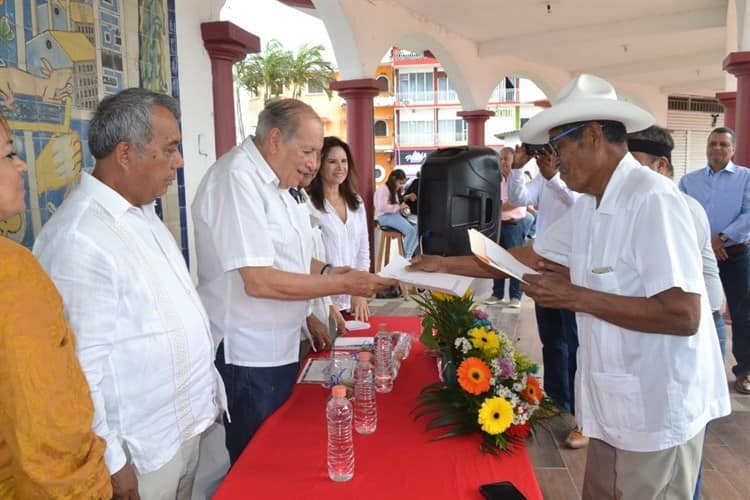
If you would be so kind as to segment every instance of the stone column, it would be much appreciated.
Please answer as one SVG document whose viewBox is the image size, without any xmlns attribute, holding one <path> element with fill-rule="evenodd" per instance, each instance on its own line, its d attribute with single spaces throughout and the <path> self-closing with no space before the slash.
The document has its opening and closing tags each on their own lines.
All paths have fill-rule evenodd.
<svg viewBox="0 0 750 500">
<path fill-rule="evenodd" d="M 201 23 L 201 32 L 203 40 L 211 61 L 213 88 L 214 120 L 215 136 L 215 150 L 217 158 L 232 148 L 236 143 L 235 113 L 234 98 L 234 86 L 232 68 L 234 63 L 244 59 L 248 53 L 256 53 L 260 51 L 260 41 L 258 37 L 227 21 Z"/>
<path fill-rule="evenodd" d="M 728 91 L 726 92 L 719 92 L 715 94 L 716 99 L 719 101 L 724 108 L 724 125 L 733 129 L 736 127 L 736 97 L 737 93 L 734 91 Z"/>
<path fill-rule="evenodd" d="M 371 270 L 374 263 L 374 240 L 373 236 L 374 216 L 373 198 L 374 194 L 374 168 L 375 162 L 373 125 L 374 121 L 373 98 L 386 88 L 384 83 L 374 79 L 355 79 L 357 80 L 336 81 L 331 83 L 331 89 L 337 91 L 346 102 L 347 136 L 346 140 L 352 152 L 357 171 L 357 190 L 365 203 L 370 252 Z"/>
<path fill-rule="evenodd" d="M 746 166 L 750 165 L 750 141 L 746 140 L 750 133 L 750 51 L 732 52 L 723 60 L 723 69 L 728 72 L 736 76 L 737 80 L 735 121 L 734 131 L 736 132 L 737 142 L 734 158 L 735 163 Z"/>
<path fill-rule="evenodd" d="M 485 146 L 485 123 L 489 118 L 490 116 L 494 116 L 495 113 L 489 110 L 483 109 L 477 109 L 479 110 L 464 111 L 458 112 L 457 115 L 463 118 L 468 123 L 468 145 L 475 146 Z"/>
</svg>

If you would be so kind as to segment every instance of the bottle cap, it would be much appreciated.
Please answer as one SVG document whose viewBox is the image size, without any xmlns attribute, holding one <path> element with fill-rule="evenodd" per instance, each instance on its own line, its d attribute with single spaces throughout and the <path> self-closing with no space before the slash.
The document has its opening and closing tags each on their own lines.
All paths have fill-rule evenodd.
<svg viewBox="0 0 750 500">
<path fill-rule="evenodd" d="M 346 397 L 346 387 L 343 385 L 337 385 L 332 388 L 332 396 L 336 398 L 341 398 Z"/>
<path fill-rule="evenodd" d="M 371 360 L 373 354 L 369 351 L 361 351 L 356 355 L 358 356 L 358 360 L 363 361 L 367 361 Z"/>
</svg>

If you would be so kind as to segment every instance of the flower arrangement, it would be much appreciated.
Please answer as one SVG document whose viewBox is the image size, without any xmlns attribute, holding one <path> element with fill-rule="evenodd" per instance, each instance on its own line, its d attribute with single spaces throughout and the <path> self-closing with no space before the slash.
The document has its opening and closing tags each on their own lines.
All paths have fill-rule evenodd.
<svg viewBox="0 0 750 500">
<path fill-rule="evenodd" d="M 414 411 L 417 418 L 430 414 L 427 430 L 441 428 L 445 431 L 433 439 L 440 439 L 477 432 L 482 434 L 481 450 L 496 455 L 501 451 L 509 451 L 526 437 L 535 421 L 535 414 L 540 408 L 548 409 L 552 404 L 542 390 L 536 377 L 539 368 L 525 355 L 517 351 L 515 343 L 502 332 L 493 327 L 486 313 L 476 308 L 470 289 L 463 297 L 457 297 L 433 291 L 413 298 L 423 309 L 421 342 L 440 353 L 441 357 L 439 361 L 440 381 L 427 386 L 421 391 Z"/>
</svg>

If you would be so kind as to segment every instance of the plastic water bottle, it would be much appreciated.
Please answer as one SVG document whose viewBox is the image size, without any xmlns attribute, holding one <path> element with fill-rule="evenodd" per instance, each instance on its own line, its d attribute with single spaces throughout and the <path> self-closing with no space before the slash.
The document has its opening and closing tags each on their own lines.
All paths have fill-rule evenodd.
<svg viewBox="0 0 750 500">
<path fill-rule="evenodd" d="M 386 329 L 386 324 L 381 324 L 375 337 L 375 353 L 376 357 L 375 364 L 375 381 L 376 391 L 382 393 L 392 392 L 393 386 L 392 342 L 390 333 Z"/>
<path fill-rule="evenodd" d="M 371 362 L 371 353 L 364 351 L 358 353 L 358 363 L 355 368 L 354 377 L 354 429 L 361 434 L 371 434 L 376 430 L 377 424 L 377 415 L 374 374 L 374 368 Z"/>
<path fill-rule="evenodd" d="M 342 482 L 350 480 L 353 476 L 354 470 L 354 459 L 353 436 L 352 432 L 353 412 L 352 406 L 346 396 L 346 387 L 342 385 L 337 385 L 332 388 L 332 396 L 327 405 L 328 444 L 327 451 L 327 462 L 329 477 L 334 481 Z"/>
</svg>

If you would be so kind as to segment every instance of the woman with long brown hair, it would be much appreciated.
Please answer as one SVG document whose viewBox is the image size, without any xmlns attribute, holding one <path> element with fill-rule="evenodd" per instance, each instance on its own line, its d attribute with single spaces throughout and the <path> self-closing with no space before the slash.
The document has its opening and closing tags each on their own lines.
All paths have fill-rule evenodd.
<svg viewBox="0 0 750 500">
<path fill-rule="evenodd" d="M 416 225 L 412 224 L 401 212 L 409 210 L 406 201 L 416 201 L 416 195 L 412 193 L 405 196 L 401 196 L 401 190 L 406 183 L 406 176 L 403 170 L 395 169 L 388 176 L 386 183 L 377 188 L 374 197 L 374 205 L 376 218 L 381 226 L 390 227 L 404 234 L 404 244 L 405 256 L 408 260 L 414 255 L 418 244 L 418 231 Z"/>
<path fill-rule="evenodd" d="M 347 266 L 367 272 L 370 266 L 368 234 L 364 202 L 356 192 L 354 161 L 348 144 L 336 137 L 326 137 L 321 151 L 319 172 L 309 187 L 309 194 L 314 207 L 318 212 L 327 260 L 335 266 Z M 366 298 L 339 295 L 333 297 L 333 303 L 343 312 L 351 312 L 355 319 L 365 321 L 369 318 L 369 310 Z"/>
</svg>

